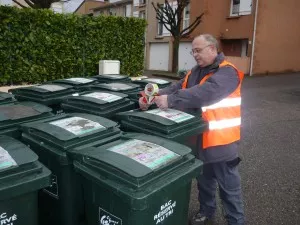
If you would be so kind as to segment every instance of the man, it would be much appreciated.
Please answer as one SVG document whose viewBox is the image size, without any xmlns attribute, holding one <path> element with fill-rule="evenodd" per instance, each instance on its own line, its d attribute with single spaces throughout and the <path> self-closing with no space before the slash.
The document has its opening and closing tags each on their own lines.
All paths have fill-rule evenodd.
<svg viewBox="0 0 300 225">
<path fill-rule="evenodd" d="M 202 117 L 208 122 L 209 126 L 208 130 L 201 135 L 197 140 L 198 156 L 204 163 L 203 174 L 197 178 L 199 194 L 200 210 L 191 220 L 191 225 L 213 224 L 216 207 L 216 201 L 215 197 L 217 184 L 219 185 L 220 195 L 225 211 L 227 221 L 229 225 L 240 225 L 244 224 L 244 217 L 240 178 L 237 166 L 240 161 L 238 154 L 238 142 L 240 138 L 241 110 L 240 112 L 241 100 L 241 95 L 240 91 L 243 78 L 243 73 L 239 72 L 235 67 L 224 59 L 223 53 L 218 53 L 218 41 L 211 35 L 206 34 L 196 37 L 192 43 L 192 54 L 196 61 L 197 65 L 183 79 L 169 87 L 164 89 L 159 92 L 160 96 L 156 97 L 155 102 L 160 109 L 174 108 L 182 110 L 186 112 L 197 112 L 202 113 Z M 142 110 L 147 110 L 149 106 L 140 100 L 140 106 Z"/>
</svg>

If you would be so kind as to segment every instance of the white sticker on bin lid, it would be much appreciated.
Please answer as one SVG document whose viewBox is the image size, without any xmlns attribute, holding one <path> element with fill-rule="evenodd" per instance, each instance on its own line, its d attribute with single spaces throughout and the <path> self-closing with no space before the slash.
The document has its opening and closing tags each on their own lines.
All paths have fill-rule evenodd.
<svg viewBox="0 0 300 225">
<path fill-rule="evenodd" d="M 177 123 L 180 123 L 188 120 L 194 118 L 194 116 L 178 110 L 172 109 L 163 110 L 159 109 L 152 109 L 154 110 L 145 111 L 145 113 L 153 114 L 173 121 Z"/>
<path fill-rule="evenodd" d="M 5 149 L 0 146 L 0 170 L 2 170 L 10 167 L 17 166 L 17 163 L 15 161 Z"/>
<path fill-rule="evenodd" d="M 78 117 L 72 117 L 68 118 L 54 121 L 49 124 L 54 125 L 64 129 L 76 135 L 80 135 L 84 134 L 100 129 L 105 128 L 105 127 L 98 123 L 84 118 Z"/>
<path fill-rule="evenodd" d="M 83 95 L 84 96 L 94 98 L 107 102 L 112 102 L 122 99 L 122 97 L 112 94 L 108 93 L 98 92 L 95 92 L 91 93 Z"/>
<path fill-rule="evenodd" d="M 109 87 L 113 90 L 128 90 L 134 88 L 131 86 L 126 84 L 120 83 L 110 83 L 108 84 L 105 85 Z"/>
<path fill-rule="evenodd" d="M 82 78 L 76 77 L 74 78 L 69 78 L 64 80 L 66 80 L 76 82 L 85 84 L 83 83 L 89 83 L 94 81 L 94 80 L 86 78 Z"/>
<path fill-rule="evenodd" d="M 152 82 L 158 84 L 165 84 L 169 83 L 169 81 L 161 79 L 156 79 L 148 78 L 143 80 L 146 80 L 144 81 Z"/>
<path fill-rule="evenodd" d="M 123 143 L 110 148 L 108 150 L 125 156 L 130 158 L 153 170 L 165 165 L 173 161 L 179 157 L 179 155 L 161 146 L 154 143 L 144 141 L 135 139 L 131 140 L 130 140 Z"/>
<path fill-rule="evenodd" d="M 66 88 L 62 86 L 50 84 L 46 84 L 48 85 L 44 85 L 34 86 L 34 87 L 42 89 L 53 92 L 58 91 L 65 90 Z"/>
</svg>

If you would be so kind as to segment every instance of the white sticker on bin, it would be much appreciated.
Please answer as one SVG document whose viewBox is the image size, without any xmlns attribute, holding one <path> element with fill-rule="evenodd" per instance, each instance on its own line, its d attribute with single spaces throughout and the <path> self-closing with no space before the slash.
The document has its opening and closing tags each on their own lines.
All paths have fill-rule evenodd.
<svg viewBox="0 0 300 225">
<path fill-rule="evenodd" d="M 145 113 L 153 114 L 168 119 L 177 123 L 180 123 L 188 120 L 194 118 L 194 116 L 178 110 L 172 109 L 163 110 L 159 109 L 152 109 L 154 110 L 145 111 Z"/>
<path fill-rule="evenodd" d="M 52 92 L 57 91 L 65 90 L 66 88 L 62 86 L 50 84 L 46 84 L 48 85 L 42 85 L 36 86 L 34 87 L 50 91 Z"/>
<path fill-rule="evenodd" d="M 105 128 L 105 127 L 98 123 L 84 118 L 78 117 L 72 117 L 70 118 L 69 118 L 58 120 L 55 121 L 50 123 L 52 125 L 57 126 L 66 130 L 76 135 L 80 135 L 88 133 L 96 130 Z"/>
<path fill-rule="evenodd" d="M 153 170 L 158 168 L 172 161 L 173 161 L 179 157 L 179 155 L 161 146 L 154 143 L 144 141 L 135 139 L 131 140 L 130 140 L 123 143 L 110 148 L 108 150 L 125 156 L 130 158 Z"/>
<path fill-rule="evenodd" d="M 83 83 L 88 83 L 93 82 L 93 80 L 85 78 L 81 78 L 75 77 L 77 78 L 69 78 L 64 80 L 66 80 L 76 82 L 81 83 L 85 84 Z"/>
<path fill-rule="evenodd" d="M 17 163 L 15 161 L 5 149 L 0 146 L 0 170 L 2 170 L 10 167 L 17 166 Z"/>
<path fill-rule="evenodd" d="M 170 82 L 162 79 L 154 79 L 150 78 L 148 79 L 148 78 L 143 80 L 147 81 L 151 83 L 152 82 L 158 84 L 166 84 Z"/>
<path fill-rule="evenodd" d="M 109 83 L 111 84 L 106 84 L 106 86 L 110 87 L 114 90 L 127 90 L 132 89 L 132 86 L 120 83 Z"/>
<path fill-rule="evenodd" d="M 112 94 L 108 93 L 98 92 L 94 92 L 92 93 L 91 93 L 83 95 L 83 96 L 88 97 L 99 99 L 106 102 L 112 102 L 122 99 L 122 97 Z"/>
</svg>

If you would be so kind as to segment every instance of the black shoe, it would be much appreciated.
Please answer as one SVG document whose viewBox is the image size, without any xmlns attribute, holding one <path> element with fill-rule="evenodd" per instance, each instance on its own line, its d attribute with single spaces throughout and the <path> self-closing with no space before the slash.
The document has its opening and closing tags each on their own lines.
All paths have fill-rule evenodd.
<svg viewBox="0 0 300 225">
<path fill-rule="evenodd" d="M 212 225 L 214 224 L 214 220 L 211 218 L 207 218 L 209 217 L 205 216 L 199 212 L 197 213 L 193 216 L 193 217 L 190 222 L 190 225 Z"/>
</svg>

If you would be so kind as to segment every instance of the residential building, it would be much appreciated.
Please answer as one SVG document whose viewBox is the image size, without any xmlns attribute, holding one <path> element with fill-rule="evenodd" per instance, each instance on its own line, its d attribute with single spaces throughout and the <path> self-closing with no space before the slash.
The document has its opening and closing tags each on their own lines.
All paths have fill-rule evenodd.
<svg viewBox="0 0 300 225">
<path fill-rule="evenodd" d="M 103 0 L 84 0 L 77 8 L 74 12 L 74 13 L 78 15 L 82 15 L 93 14 L 93 9 L 99 7 L 103 6 L 107 4 L 107 2 Z"/>
<path fill-rule="evenodd" d="M 195 64 L 194 59 L 189 53 L 191 49 L 191 43 L 194 37 L 200 34 L 209 33 L 217 37 L 220 42 L 220 47 L 227 57 L 227 59 L 235 64 L 247 74 L 259 74 L 289 72 L 300 71 L 300 64 L 297 57 L 300 50 L 300 31 L 299 27 L 300 15 L 300 1 L 296 0 L 287 0 L 284 2 L 277 0 L 225 0 L 221 1 L 217 0 L 190 0 L 190 4 L 184 11 L 182 27 L 186 27 L 193 22 L 195 18 L 203 12 L 205 13 L 201 23 L 188 37 L 182 40 L 179 50 L 179 69 L 191 69 Z M 169 32 L 157 21 L 155 11 L 151 4 L 152 2 L 164 4 L 164 0 L 148 0 L 147 7 L 148 21 L 146 55 L 146 69 L 151 70 L 159 70 L 170 71 L 172 66 L 171 64 L 172 48 L 172 38 Z M 171 3 L 174 9 L 178 6 L 175 0 Z"/>
<path fill-rule="evenodd" d="M 105 15 L 130 17 L 133 15 L 133 1 L 131 0 L 109 0 L 107 3 L 107 4 L 94 8 L 92 10 L 94 16 L 101 15 Z"/>
</svg>

